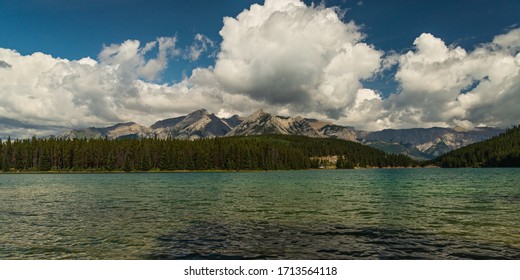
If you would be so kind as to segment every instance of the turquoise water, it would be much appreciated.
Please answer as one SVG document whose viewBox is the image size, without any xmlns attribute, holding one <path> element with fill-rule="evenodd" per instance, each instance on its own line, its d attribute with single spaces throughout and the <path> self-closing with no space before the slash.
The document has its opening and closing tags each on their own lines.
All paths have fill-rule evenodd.
<svg viewBox="0 0 520 280">
<path fill-rule="evenodd" d="M 520 169 L 383 169 L 375 170 L 287 171 L 283 172 L 215 173 L 69 174 L 0 174 L 0 259 L 312 259 L 520 259 Z"/>
</svg>

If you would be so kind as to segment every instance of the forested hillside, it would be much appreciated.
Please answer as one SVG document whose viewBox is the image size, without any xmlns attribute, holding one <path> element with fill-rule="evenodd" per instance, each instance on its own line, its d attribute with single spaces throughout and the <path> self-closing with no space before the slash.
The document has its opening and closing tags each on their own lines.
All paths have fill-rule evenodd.
<svg viewBox="0 0 520 280">
<path fill-rule="evenodd" d="M 28 171 L 138 171 L 161 170 L 169 171 L 178 170 L 265 170 L 318 168 L 320 163 L 315 157 L 326 156 L 341 156 L 339 168 L 347 168 L 371 166 L 377 167 L 411 166 L 416 165 L 415 161 L 403 155 L 388 155 L 381 151 L 352 142 L 338 139 L 327 139 L 282 135 L 263 135 L 265 136 L 230 137 L 198 140 L 192 141 L 169 139 L 121 139 L 117 140 L 101 139 L 75 139 L 71 140 L 53 139 L 45 139 L 7 140 L 0 143 L 1 170 L 5 172 Z"/>
<path fill-rule="evenodd" d="M 446 154 L 434 160 L 434 163 L 442 167 L 452 168 L 461 167 L 520 167 L 520 126 L 515 126 L 499 136 L 494 137 L 486 141 L 470 145 Z"/>
</svg>

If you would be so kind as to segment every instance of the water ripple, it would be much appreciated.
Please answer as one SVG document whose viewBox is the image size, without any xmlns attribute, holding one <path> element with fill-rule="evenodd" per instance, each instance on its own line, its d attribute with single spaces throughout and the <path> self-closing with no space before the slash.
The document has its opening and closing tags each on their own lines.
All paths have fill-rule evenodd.
<svg viewBox="0 0 520 280">
<path fill-rule="evenodd" d="M 159 248 L 145 257 L 151 259 L 516 259 L 520 258 L 520 248 L 499 244 L 488 244 L 476 243 L 462 239 L 457 240 L 426 232 L 398 229 L 376 228 L 351 228 L 340 225 L 327 225 L 328 230 L 324 231 L 317 229 L 304 229 L 267 223 L 251 225 L 230 225 L 213 222 L 197 222 L 180 231 L 175 232 L 157 238 Z"/>
<path fill-rule="evenodd" d="M 89 174 L 0 174 L 0 259 L 520 259 L 520 177 L 517 169 L 393 169 L 389 170 L 353 170 L 229 173 Z"/>
</svg>

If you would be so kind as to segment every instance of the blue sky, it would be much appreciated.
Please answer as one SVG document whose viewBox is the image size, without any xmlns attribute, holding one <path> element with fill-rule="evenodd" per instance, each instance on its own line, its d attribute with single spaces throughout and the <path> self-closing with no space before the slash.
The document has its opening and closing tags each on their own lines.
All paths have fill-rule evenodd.
<svg viewBox="0 0 520 280">
<path fill-rule="evenodd" d="M 42 88 L 44 74 L 61 59 L 76 61 L 89 57 L 95 61 L 79 63 L 84 66 L 95 62 L 107 69 L 120 63 L 119 71 L 130 64 L 110 57 L 123 53 L 124 42 L 136 39 L 134 65 L 114 80 L 128 79 L 139 84 L 130 89 L 124 88 L 126 95 L 93 96 L 102 89 L 62 83 L 55 92 L 63 91 L 72 102 L 70 106 L 63 106 L 63 110 L 79 107 L 85 109 L 84 114 L 67 118 L 72 121 L 53 121 L 52 116 L 44 117 L 0 104 L 0 119 L 9 120 L 9 129 L 17 122 L 25 123 L 35 132 L 34 127 L 58 127 L 107 124 L 119 121 L 126 121 L 133 115 L 147 125 L 152 119 L 182 114 L 194 109 L 195 105 L 177 106 L 184 99 L 224 115 L 236 112 L 243 114 L 253 111 L 255 106 L 267 107 L 280 114 L 303 114 L 335 120 L 343 124 L 375 129 L 392 127 L 471 125 L 506 126 L 520 121 L 516 115 L 506 121 L 483 115 L 484 108 L 497 108 L 501 99 L 483 105 L 471 99 L 473 91 L 484 101 L 487 91 L 482 84 L 495 81 L 481 71 L 466 71 L 459 80 L 466 79 L 463 83 L 450 84 L 447 80 L 435 94 L 419 88 L 409 79 L 422 75 L 435 76 L 451 71 L 458 73 L 468 67 L 461 65 L 440 69 L 410 68 L 424 56 L 437 54 L 426 50 L 445 48 L 443 61 L 453 60 L 452 65 L 464 60 L 466 64 L 476 61 L 481 49 L 495 62 L 505 56 L 513 68 L 502 76 L 512 80 L 511 88 L 502 89 L 517 97 L 515 63 L 518 51 L 514 41 L 520 22 L 520 0 L 468 1 L 412 1 L 332 0 L 320 2 L 305 1 L 305 6 L 290 10 L 263 1 L 237 0 L 212 1 L 208 0 L 177 1 L 155 0 L 32 0 L 16 1 L 0 0 L 0 48 L 16 52 L 15 56 L 10 53 L 0 57 L 6 67 L 2 71 L 10 71 L 14 78 L 22 75 L 13 73 L 23 65 L 41 75 L 35 88 L 29 90 L 13 83 L 0 86 L 6 93 L 5 100 L 26 94 L 28 100 L 38 100 L 40 91 L 48 93 L 50 88 Z M 224 23 L 223 17 L 236 19 L 240 13 L 252 18 L 263 13 L 273 16 L 278 8 L 297 25 L 310 21 L 297 12 L 307 10 L 307 15 L 326 16 L 321 11 L 327 8 L 338 16 L 344 27 L 329 24 L 323 28 L 346 28 L 344 40 L 353 46 L 367 44 L 364 54 L 375 63 L 362 73 L 356 72 L 355 65 L 344 64 L 345 72 L 336 75 L 334 81 L 324 76 L 311 85 L 278 85 L 277 89 L 257 85 L 271 81 L 277 72 L 275 84 L 285 81 L 297 82 L 310 77 L 293 75 L 294 70 L 279 64 L 257 65 L 270 59 L 251 53 L 245 58 L 249 37 L 229 31 L 222 33 L 232 22 Z M 246 70 L 273 69 L 271 74 L 246 86 L 224 75 L 239 68 L 222 69 L 245 62 L 256 62 Z M 284 21 L 266 21 L 259 28 L 267 28 L 256 34 L 266 45 L 293 38 L 260 37 L 276 22 L 282 26 Z M 447 95 L 451 91 L 451 98 L 444 98 L 441 109 L 452 113 L 443 115 L 428 108 L 442 96 Z M 42 64 L 22 64 L 40 61 L 32 55 L 35 51 L 47 55 L 48 68 L 37 70 Z M 70 77 L 70 71 L 84 78 L 88 70 L 71 65 L 60 77 Z M 375 119 L 363 121 L 362 110 L 376 110 L 387 112 Z M 158 106 L 160 98 L 152 100 L 151 96 L 169 97 L 176 95 L 169 109 Z M 142 107 L 127 104 L 132 92 L 138 92 Z M 322 74 L 330 64 L 332 56 L 327 63 L 311 65 Z M 163 42 L 165 53 L 160 57 L 160 37 L 173 39 L 167 43 Z M 202 54 L 194 60 L 189 49 L 194 45 Z M 233 38 L 245 43 L 221 47 L 222 41 L 233 42 Z M 263 10 L 256 14 L 248 12 L 254 3 Z M 496 37 L 505 35 L 508 46 L 496 42 Z M 39 102 L 60 105 L 45 95 Z M 145 44 L 151 42 L 155 47 L 148 51 L 143 51 Z M 323 101 L 332 95 L 335 102 Z M 456 109 L 452 102 L 463 102 Z M 154 65 L 144 65 L 151 60 L 156 60 Z M 406 57 L 407 52 L 413 52 L 414 57 Z M 245 20 L 237 20 L 241 25 L 246 26 Z M 457 48 L 465 52 L 462 59 Z M 113 104 L 106 104 L 101 101 L 112 100 Z M 167 83 L 167 88 L 154 88 Z M 220 85 L 208 84 L 211 79 Z M 347 27 L 352 20 L 355 28 Z M 316 36 L 301 33 L 311 39 Z M 344 80 L 354 75 L 355 80 Z M 214 100 L 223 103 L 217 107 Z M 203 69 L 192 74 L 195 68 Z M 119 112 L 116 117 L 110 111 Z M 127 98 L 117 103 L 118 98 Z"/>
</svg>

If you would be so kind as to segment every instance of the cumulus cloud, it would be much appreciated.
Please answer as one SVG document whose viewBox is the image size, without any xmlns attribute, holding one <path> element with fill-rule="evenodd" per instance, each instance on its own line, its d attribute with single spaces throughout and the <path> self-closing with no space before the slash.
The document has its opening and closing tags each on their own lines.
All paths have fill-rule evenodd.
<svg viewBox="0 0 520 280">
<path fill-rule="evenodd" d="M 515 29 L 511 30 L 505 34 L 499 35 L 494 38 L 493 43 L 495 45 L 499 48 L 506 49 L 513 52 L 518 52 L 520 49 L 520 41 L 517 39 L 520 38 L 520 28 Z"/>
<path fill-rule="evenodd" d="M 6 139 L 10 136 L 15 136 L 19 138 L 29 138 L 37 134 L 40 135 L 50 135 L 56 131 L 65 129 L 64 127 L 43 125 L 37 125 L 3 117 L 0 117 L 0 139 Z"/>
<path fill-rule="evenodd" d="M 425 33 L 419 36 L 414 42 L 415 49 L 398 57 L 398 70 L 395 76 L 401 87 L 401 92 L 392 96 L 384 103 L 389 112 L 384 120 L 387 124 L 395 127 L 438 126 L 449 126 L 461 123 L 474 125 L 507 126 L 520 122 L 520 112 L 515 104 L 520 104 L 520 44 L 520 29 L 514 29 L 505 34 L 496 36 L 492 42 L 480 45 L 470 52 L 460 47 L 448 46 L 440 39 L 431 34 Z"/>
<path fill-rule="evenodd" d="M 295 112 L 307 113 L 314 112 L 324 112 L 327 117 L 338 118 L 349 112 L 355 114 L 354 107 L 358 92 L 363 88 L 361 81 L 372 76 L 380 67 L 382 53 L 373 47 L 362 42 L 364 35 L 359 31 L 359 27 L 353 22 L 346 23 L 342 21 L 334 9 L 321 6 L 308 6 L 297 0 L 266 0 L 264 5 L 255 4 L 234 18 L 225 18 L 223 27 L 220 33 L 222 40 L 221 48 L 215 67 L 214 72 L 219 82 L 227 92 L 245 95 L 251 99 L 267 103 L 272 106 L 285 106 Z"/>
<path fill-rule="evenodd" d="M 215 44 L 211 39 L 206 36 L 202 34 L 198 33 L 195 37 L 194 42 L 189 48 L 187 53 L 187 57 L 192 61 L 197 61 L 203 53 L 214 48 Z"/>
<path fill-rule="evenodd" d="M 168 58 L 179 55 L 180 51 L 175 48 L 176 42 L 176 37 L 162 37 L 154 41 L 148 43 L 141 47 L 139 41 L 135 40 L 128 40 L 120 44 L 113 44 L 108 46 L 104 46 L 99 56 L 100 62 L 106 65 L 117 65 L 121 74 L 133 79 L 138 78 L 144 78 L 150 80 L 156 80 L 159 76 L 168 66 Z M 157 57 L 152 59 L 147 60 L 144 56 L 158 47 Z"/>
<path fill-rule="evenodd" d="M 175 38 L 160 38 L 141 47 L 139 41 L 126 41 L 119 45 L 105 46 L 97 59 L 85 58 L 75 61 L 57 58 L 41 53 L 22 55 L 13 50 L 0 49 L 0 59 L 13 67 L 0 75 L 0 118 L 7 118 L 35 125 L 36 129 L 46 126 L 56 130 L 57 127 L 75 127 L 110 124 L 115 122 L 131 120 L 135 117 L 138 121 L 149 121 L 147 117 L 151 113 L 156 117 L 162 114 L 161 108 L 155 108 L 147 103 L 150 96 L 168 95 L 171 91 L 162 88 L 166 87 L 141 80 L 155 78 L 166 68 L 168 58 L 175 54 Z M 157 56 L 147 60 L 144 55 L 157 47 Z M 170 104 L 175 101 L 169 100 Z"/>
</svg>

